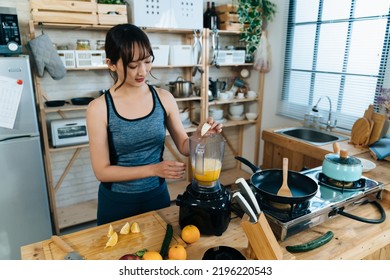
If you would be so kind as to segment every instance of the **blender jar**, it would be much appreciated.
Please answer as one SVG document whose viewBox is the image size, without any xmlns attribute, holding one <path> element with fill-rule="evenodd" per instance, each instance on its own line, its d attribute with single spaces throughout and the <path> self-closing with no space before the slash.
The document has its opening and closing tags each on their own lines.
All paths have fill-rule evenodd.
<svg viewBox="0 0 390 280">
<path fill-rule="evenodd" d="M 222 166 L 222 162 L 224 154 L 225 140 L 220 134 L 212 134 L 201 137 L 199 134 L 195 134 L 190 137 L 189 141 L 190 145 L 190 160 L 193 179 L 197 182 L 199 186 L 204 187 L 214 187 L 219 178 L 221 172 Z"/>
</svg>

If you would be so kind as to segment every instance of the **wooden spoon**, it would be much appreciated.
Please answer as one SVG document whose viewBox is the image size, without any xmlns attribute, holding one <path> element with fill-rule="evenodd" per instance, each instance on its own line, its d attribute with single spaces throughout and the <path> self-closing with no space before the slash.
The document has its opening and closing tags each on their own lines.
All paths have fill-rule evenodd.
<svg viewBox="0 0 390 280">
<path fill-rule="evenodd" d="M 279 190 L 277 194 L 278 196 L 291 197 L 293 196 L 289 188 L 287 183 L 288 173 L 288 158 L 283 158 L 283 180 L 282 185 Z"/>
</svg>

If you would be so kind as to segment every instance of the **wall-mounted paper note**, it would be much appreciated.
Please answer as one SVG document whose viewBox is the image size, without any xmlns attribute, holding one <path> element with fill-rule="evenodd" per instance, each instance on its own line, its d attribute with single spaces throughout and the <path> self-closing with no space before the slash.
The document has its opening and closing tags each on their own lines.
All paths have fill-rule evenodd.
<svg viewBox="0 0 390 280">
<path fill-rule="evenodd" d="M 13 129 L 20 101 L 23 88 L 23 81 L 2 76 L 0 76 L 0 127 L 3 127 Z"/>
</svg>

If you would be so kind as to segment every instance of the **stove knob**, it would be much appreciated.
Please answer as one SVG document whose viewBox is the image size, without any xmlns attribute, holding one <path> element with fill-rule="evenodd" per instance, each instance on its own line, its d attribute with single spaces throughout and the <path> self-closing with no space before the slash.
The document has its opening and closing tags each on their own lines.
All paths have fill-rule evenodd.
<svg viewBox="0 0 390 280">
<path fill-rule="evenodd" d="M 7 46 L 9 50 L 14 52 L 18 50 L 18 45 L 14 42 L 9 42 Z"/>
</svg>

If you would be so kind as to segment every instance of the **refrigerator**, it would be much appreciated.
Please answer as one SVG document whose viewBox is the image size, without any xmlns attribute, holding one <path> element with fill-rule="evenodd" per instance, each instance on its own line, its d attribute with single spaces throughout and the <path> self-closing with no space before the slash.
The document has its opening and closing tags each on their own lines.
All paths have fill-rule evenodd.
<svg viewBox="0 0 390 280">
<path fill-rule="evenodd" d="M 17 108 L 12 128 L 7 128 L 3 122 L 0 128 L 0 259 L 13 260 L 21 259 L 20 247 L 50 238 L 53 233 L 43 158 L 33 85 L 30 65 L 29 56 L 18 56 L 16 57 L 0 57 L 0 77 L 17 80 L 22 83 L 21 93 Z M 4 119 L 5 105 L 8 101 L 9 91 L 0 83 L 0 108 L 4 113 L 0 112 L 0 116 Z"/>
</svg>

